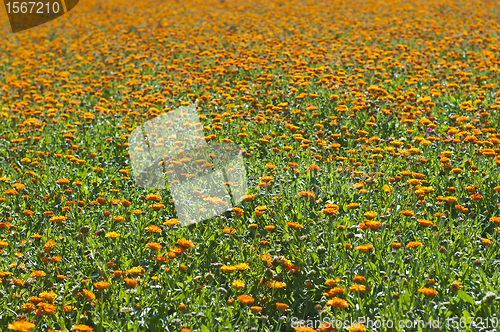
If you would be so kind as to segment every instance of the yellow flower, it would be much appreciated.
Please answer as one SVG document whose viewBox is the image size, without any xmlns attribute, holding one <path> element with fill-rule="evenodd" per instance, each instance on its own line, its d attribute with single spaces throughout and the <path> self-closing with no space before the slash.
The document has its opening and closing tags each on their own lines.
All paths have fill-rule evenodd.
<svg viewBox="0 0 500 332">
<path fill-rule="evenodd" d="M 418 223 L 423 226 L 426 227 L 431 226 L 433 224 L 432 221 L 427 220 L 423 219 L 417 219 Z"/>
<path fill-rule="evenodd" d="M 368 218 L 372 219 L 376 217 L 377 217 L 378 213 L 373 211 L 367 211 L 369 212 L 365 212 L 364 215 L 365 216 Z"/>
<path fill-rule="evenodd" d="M 48 292 L 43 292 L 39 294 L 40 298 L 42 298 L 49 302 L 49 303 L 53 303 L 53 302 L 57 296 L 54 292 L 50 291 Z"/>
<path fill-rule="evenodd" d="M 257 313 L 261 311 L 262 309 L 262 307 L 258 306 L 251 306 L 250 308 L 253 313 Z"/>
<path fill-rule="evenodd" d="M 187 249 L 190 248 L 194 247 L 194 244 L 190 241 L 186 239 L 180 239 L 177 241 L 177 245 L 178 244 Z"/>
<path fill-rule="evenodd" d="M 462 283 L 458 281 L 455 281 L 451 284 L 452 290 L 457 291 L 462 289 L 463 288 Z"/>
<path fill-rule="evenodd" d="M 264 285 L 268 288 L 280 289 L 286 287 L 286 284 L 282 282 L 278 281 L 267 281 Z"/>
<path fill-rule="evenodd" d="M 243 304 L 249 304 L 254 302 L 254 298 L 252 296 L 246 295 L 241 295 L 236 298 Z"/>
<path fill-rule="evenodd" d="M 36 325 L 32 323 L 24 320 L 19 320 L 9 324 L 8 325 L 8 329 L 21 332 L 28 332 L 32 330 L 35 326 Z"/>
<path fill-rule="evenodd" d="M 49 221 L 57 223 L 59 223 L 66 220 L 68 218 L 64 216 L 54 216 L 50 218 Z"/>
<path fill-rule="evenodd" d="M 105 236 L 109 238 L 114 239 L 118 238 L 121 234 L 113 231 L 111 232 L 106 233 L 106 235 Z"/>
<path fill-rule="evenodd" d="M 483 237 L 481 241 L 482 245 L 490 245 L 492 243 L 491 240 L 484 238 Z"/>
<path fill-rule="evenodd" d="M 376 229 L 380 228 L 381 224 L 381 222 L 380 221 L 370 220 L 365 220 L 365 225 L 371 229 L 375 230 Z"/>
<path fill-rule="evenodd" d="M 87 325 L 81 324 L 77 324 L 79 325 L 74 325 L 72 328 L 73 331 L 82 332 L 94 332 L 93 328 Z"/>
<path fill-rule="evenodd" d="M 237 279 L 232 282 L 231 287 L 235 288 L 236 289 L 240 289 L 245 287 L 245 283 L 242 281 L 238 279 Z"/>
<path fill-rule="evenodd" d="M 300 224 L 293 222 L 287 222 L 286 225 L 291 228 L 295 229 L 299 229 L 304 228 L 304 226 Z"/>
<path fill-rule="evenodd" d="M 178 224 L 181 222 L 178 219 L 174 218 L 175 219 L 170 219 L 165 221 L 163 224 L 166 225 L 173 226 Z"/>
<path fill-rule="evenodd" d="M 350 332 L 361 332 L 366 330 L 366 326 L 360 323 L 355 323 L 348 328 L 346 329 Z"/>
<path fill-rule="evenodd" d="M 286 310 L 288 306 L 287 304 L 283 303 L 278 303 L 277 301 L 276 305 L 276 309 L 279 310 Z"/>
<path fill-rule="evenodd" d="M 439 293 L 435 290 L 431 288 L 424 287 L 418 290 L 418 291 L 428 297 L 434 296 L 438 294 Z"/>
<path fill-rule="evenodd" d="M 89 300 L 92 301 L 94 298 L 95 300 L 95 294 L 89 290 L 85 289 L 83 289 L 82 292 L 85 297 Z"/>
<path fill-rule="evenodd" d="M 151 194 L 147 195 L 145 199 L 149 201 L 158 201 L 162 200 L 161 196 L 154 194 Z"/>
<path fill-rule="evenodd" d="M 366 252 L 365 253 L 370 251 L 373 247 L 373 245 L 371 244 L 363 244 L 365 245 L 361 245 L 357 247 L 357 250 L 362 252 Z"/>
<path fill-rule="evenodd" d="M 340 294 L 344 293 L 345 290 L 342 288 L 338 287 L 335 287 L 326 292 L 322 294 L 324 295 L 322 296 L 330 297 L 334 297 Z"/>
<path fill-rule="evenodd" d="M 159 251 L 162 247 L 162 245 L 158 243 L 154 242 L 150 242 L 152 243 L 147 243 L 145 246 L 145 247 L 154 251 Z"/>
<path fill-rule="evenodd" d="M 364 285 L 359 284 L 356 284 L 352 285 L 349 289 L 350 292 L 354 292 L 358 291 L 361 292 L 365 292 L 366 290 L 366 286 Z"/>
<path fill-rule="evenodd" d="M 104 281 L 100 281 L 98 282 L 97 282 L 93 284 L 97 289 L 102 290 L 108 288 L 110 285 L 110 283 Z"/>
<path fill-rule="evenodd" d="M 457 201 L 458 200 L 457 197 L 451 196 L 447 196 L 443 198 L 445 199 L 444 200 L 449 203 L 453 203 Z"/>
<path fill-rule="evenodd" d="M 138 282 L 134 279 L 129 278 L 125 278 L 124 280 L 128 288 L 129 287 L 134 288 L 138 286 Z"/>
<path fill-rule="evenodd" d="M 334 297 L 327 301 L 327 305 L 330 306 L 332 306 L 338 308 L 348 308 L 349 306 L 349 304 L 344 300 L 340 298 Z"/>
<path fill-rule="evenodd" d="M 407 249 L 419 247 L 424 245 L 420 242 L 416 241 L 410 241 L 406 246 Z"/>
<path fill-rule="evenodd" d="M 38 303 L 36 313 L 38 315 L 48 315 L 52 314 L 56 311 L 57 307 L 48 303 L 45 303 L 41 302 L 43 303 Z"/>
<path fill-rule="evenodd" d="M 42 271 L 38 271 L 40 270 L 36 271 L 33 271 L 31 275 L 33 277 L 42 277 L 46 275 L 46 273 Z"/>
</svg>

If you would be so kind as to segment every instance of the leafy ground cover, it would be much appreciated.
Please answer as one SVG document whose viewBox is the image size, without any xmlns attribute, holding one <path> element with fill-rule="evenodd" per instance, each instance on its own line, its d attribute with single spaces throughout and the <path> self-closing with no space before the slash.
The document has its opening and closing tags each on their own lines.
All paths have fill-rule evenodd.
<svg viewBox="0 0 500 332">
<path fill-rule="evenodd" d="M 0 330 L 42 331 L 332 331 L 327 325 L 293 327 L 293 319 L 369 319 L 441 321 L 439 329 L 424 326 L 421 330 L 494 331 L 498 325 L 500 191 L 498 115 L 499 38 L 498 9 L 493 1 L 255 1 L 83 1 L 71 12 L 50 23 L 13 35 L 5 25 L 0 44 L 0 219 Z M 233 142 L 243 147 L 250 191 L 241 204 L 225 214 L 187 227 L 179 227 L 169 190 L 147 191 L 135 185 L 128 157 L 128 136 L 133 129 L 163 112 L 196 103 L 207 142 Z M 350 331 L 389 330 L 355 323 L 344 327 Z M 466 319 L 466 326 L 444 325 L 445 319 Z"/>
</svg>

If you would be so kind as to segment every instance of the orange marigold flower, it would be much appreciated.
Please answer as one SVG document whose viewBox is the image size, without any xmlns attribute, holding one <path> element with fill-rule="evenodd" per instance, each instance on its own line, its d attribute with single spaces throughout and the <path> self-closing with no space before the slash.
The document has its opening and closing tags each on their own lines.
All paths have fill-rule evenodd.
<svg viewBox="0 0 500 332">
<path fill-rule="evenodd" d="M 237 279 L 232 282 L 231 287 L 237 289 L 241 289 L 245 287 L 245 283 L 241 280 Z"/>
<path fill-rule="evenodd" d="M 56 299 L 57 295 L 57 294 L 51 291 L 47 292 L 41 292 L 39 296 L 44 299 L 50 303 L 51 303 Z"/>
<path fill-rule="evenodd" d="M 286 284 L 282 282 L 278 281 L 268 281 L 263 285 L 268 288 L 281 289 L 286 287 Z"/>
<path fill-rule="evenodd" d="M 490 245 L 492 243 L 491 240 L 484 238 L 482 238 L 481 243 L 483 245 Z"/>
<path fill-rule="evenodd" d="M 287 222 L 286 225 L 291 228 L 298 229 L 304 228 L 304 226 L 300 224 L 293 222 Z"/>
<path fill-rule="evenodd" d="M 404 210 L 400 211 L 401 216 L 402 215 L 409 216 L 414 216 L 414 212 L 409 210 Z"/>
<path fill-rule="evenodd" d="M 128 287 L 134 288 L 138 286 L 138 282 L 134 279 L 129 278 L 125 278 L 124 280 L 126 284 L 127 288 Z"/>
<path fill-rule="evenodd" d="M 17 286 L 23 286 L 25 282 L 23 280 L 14 278 L 14 279 L 11 280 L 12 283 Z"/>
<path fill-rule="evenodd" d="M 438 293 L 437 291 L 431 288 L 424 287 L 418 290 L 418 291 L 428 297 L 437 295 Z"/>
<path fill-rule="evenodd" d="M 420 242 L 416 241 L 410 241 L 406 246 L 407 249 L 412 248 L 414 248 L 419 247 L 424 245 Z"/>
<path fill-rule="evenodd" d="M 104 281 L 100 281 L 98 282 L 97 282 L 93 284 L 97 289 L 102 290 L 108 288 L 110 285 L 110 283 Z"/>
<path fill-rule="evenodd" d="M 462 289 L 463 288 L 462 283 L 458 281 L 454 281 L 451 285 L 453 291 L 457 291 Z"/>
<path fill-rule="evenodd" d="M 146 200 L 151 201 L 158 201 L 162 200 L 161 196 L 154 194 L 150 194 L 146 196 Z"/>
<path fill-rule="evenodd" d="M 35 305 L 32 303 L 25 303 L 21 306 L 21 310 L 26 312 L 30 312 L 36 309 Z"/>
<path fill-rule="evenodd" d="M 68 218 L 64 216 L 54 216 L 50 218 L 49 221 L 57 223 L 59 223 L 66 220 Z"/>
<path fill-rule="evenodd" d="M 423 226 L 426 227 L 431 226 L 433 224 L 432 221 L 431 221 L 424 219 L 417 219 L 418 223 Z"/>
<path fill-rule="evenodd" d="M 339 213 L 339 210 L 338 209 L 330 208 L 326 208 L 321 211 L 321 212 L 326 215 L 330 216 L 335 215 Z"/>
<path fill-rule="evenodd" d="M 106 233 L 106 235 L 105 236 L 109 238 L 114 239 L 118 238 L 121 234 L 113 231 L 111 232 Z"/>
<path fill-rule="evenodd" d="M 351 204 L 347 204 L 346 207 L 348 209 L 354 209 L 359 207 L 359 204 L 357 203 L 349 203 Z"/>
<path fill-rule="evenodd" d="M 294 328 L 296 332 L 316 332 L 316 330 L 315 329 L 304 326 L 305 327 L 298 327 Z"/>
<path fill-rule="evenodd" d="M 42 271 L 38 270 L 37 271 L 33 271 L 31 274 L 32 277 L 42 277 L 46 275 L 46 273 Z"/>
<path fill-rule="evenodd" d="M 315 164 L 311 164 L 308 169 L 309 171 L 316 172 L 321 171 L 321 168 Z"/>
<path fill-rule="evenodd" d="M 167 220 L 162 224 L 172 226 L 179 224 L 181 222 L 176 218 L 171 219 Z"/>
<path fill-rule="evenodd" d="M 148 206 L 148 207 L 156 211 L 160 210 L 161 209 L 165 208 L 165 205 L 161 203 L 156 203 L 154 204 Z"/>
<path fill-rule="evenodd" d="M 342 281 L 339 279 L 329 279 L 325 281 L 325 285 L 330 287 L 334 286 Z"/>
<path fill-rule="evenodd" d="M 1 223 L 0 224 L 0 229 L 5 229 L 10 227 L 11 226 L 13 225 L 11 223 L 3 222 Z"/>
<path fill-rule="evenodd" d="M 368 218 L 372 219 L 376 217 L 377 217 L 378 213 L 373 211 L 367 211 L 369 212 L 365 212 L 364 215 L 365 216 Z"/>
<path fill-rule="evenodd" d="M 324 293 L 323 292 L 323 296 L 330 297 L 334 297 L 340 294 L 344 293 L 345 290 L 343 288 L 339 287 L 335 287 Z"/>
<path fill-rule="evenodd" d="M 401 243 L 392 243 L 391 246 L 392 248 L 397 249 L 401 248 L 402 244 L 401 246 Z"/>
<path fill-rule="evenodd" d="M 373 245 L 371 244 L 363 244 L 365 245 L 361 245 L 356 248 L 358 251 L 365 252 L 365 253 L 370 251 L 373 247 Z"/>
<path fill-rule="evenodd" d="M 154 251 L 159 251 L 162 247 L 162 245 L 158 243 L 154 242 L 150 242 L 152 243 L 147 243 L 145 246 L 145 247 Z"/>
<path fill-rule="evenodd" d="M 346 329 L 350 332 L 361 332 L 366 330 L 366 326 L 363 324 L 359 323 L 355 323 L 348 328 Z"/>
<path fill-rule="evenodd" d="M 262 309 L 262 307 L 258 306 L 251 306 L 250 308 L 253 313 L 257 313 L 261 311 Z"/>
<path fill-rule="evenodd" d="M 150 225 L 144 229 L 152 233 L 160 233 L 162 232 L 161 228 L 155 225 Z"/>
<path fill-rule="evenodd" d="M 35 324 L 25 320 L 19 320 L 9 324 L 8 325 L 8 329 L 21 332 L 28 332 L 32 330 L 35 326 Z"/>
<path fill-rule="evenodd" d="M 271 182 L 273 179 L 273 177 L 269 176 L 263 176 L 265 177 L 261 177 L 260 180 L 260 181 L 265 182 Z"/>
<path fill-rule="evenodd" d="M 500 217 L 492 216 L 494 217 L 492 217 L 489 219 L 491 222 L 500 224 Z"/>
<path fill-rule="evenodd" d="M 89 290 L 85 289 L 83 289 L 82 292 L 85 297 L 89 300 L 92 301 L 94 298 L 95 300 L 95 294 Z"/>
<path fill-rule="evenodd" d="M 457 197 L 451 196 L 445 196 L 443 200 L 449 203 L 453 203 L 457 201 L 458 199 Z"/>
<path fill-rule="evenodd" d="M 241 295 L 236 298 L 242 303 L 245 304 L 249 304 L 254 302 L 254 298 L 252 296 L 248 295 Z"/>
<path fill-rule="evenodd" d="M 374 230 L 380 228 L 381 224 L 381 222 L 380 221 L 372 220 L 367 220 L 364 222 L 367 227 Z"/>
<path fill-rule="evenodd" d="M 186 239 L 179 239 L 177 242 L 177 244 L 181 245 L 183 247 L 189 249 L 187 248 L 191 248 L 195 246 L 192 242 Z"/>
<path fill-rule="evenodd" d="M 236 207 L 233 207 L 232 210 L 236 217 L 240 217 L 244 214 L 244 210 L 240 208 Z"/>
<path fill-rule="evenodd" d="M 471 199 L 475 201 L 481 200 L 484 197 L 481 194 L 477 193 L 472 195 L 471 194 Z"/>
<path fill-rule="evenodd" d="M 56 311 L 57 307 L 48 303 L 42 303 L 44 302 L 40 303 L 37 306 L 36 314 L 39 315 L 48 315 L 52 314 Z"/>
<path fill-rule="evenodd" d="M 277 301 L 276 305 L 276 309 L 281 310 L 286 310 L 288 306 L 287 304 L 283 303 L 278 303 Z"/>
<path fill-rule="evenodd" d="M 316 197 L 314 193 L 309 191 L 300 191 L 298 195 L 301 197 L 304 197 L 310 199 L 314 199 Z"/>
<path fill-rule="evenodd" d="M 94 332 L 93 328 L 87 325 L 81 324 L 77 324 L 79 325 L 74 325 L 72 328 L 73 331 L 84 332 Z"/>
<path fill-rule="evenodd" d="M 327 301 L 327 305 L 330 306 L 332 306 L 338 308 L 348 308 L 349 306 L 349 304 L 345 300 L 340 298 L 334 297 Z"/>
<path fill-rule="evenodd" d="M 366 279 L 364 278 L 366 277 L 357 275 L 353 277 L 353 281 L 357 283 L 361 283 Z"/>
<path fill-rule="evenodd" d="M 251 194 L 246 194 L 248 195 L 244 195 L 242 198 L 243 201 L 250 201 L 254 199 L 255 197 L 255 195 Z"/>
<path fill-rule="evenodd" d="M 366 290 L 366 286 L 364 285 L 359 284 L 355 284 L 353 285 L 349 288 L 350 293 L 351 292 L 357 292 L 355 291 L 365 292 Z"/>
</svg>

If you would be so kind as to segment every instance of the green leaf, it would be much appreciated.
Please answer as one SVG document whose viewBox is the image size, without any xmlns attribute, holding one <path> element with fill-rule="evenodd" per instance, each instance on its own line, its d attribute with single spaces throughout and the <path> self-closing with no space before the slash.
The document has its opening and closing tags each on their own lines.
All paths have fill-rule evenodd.
<svg viewBox="0 0 500 332">
<path fill-rule="evenodd" d="M 469 303 L 473 305 L 475 304 L 475 303 L 472 297 L 465 292 L 465 291 L 460 290 L 456 293 L 458 293 L 458 297 L 464 301 Z"/>
<path fill-rule="evenodd" d="M 204 332 L 210 332 L 210 331 L 207 326 L 203 324 L 201 327 L 201 331 Z"/>
</svg>

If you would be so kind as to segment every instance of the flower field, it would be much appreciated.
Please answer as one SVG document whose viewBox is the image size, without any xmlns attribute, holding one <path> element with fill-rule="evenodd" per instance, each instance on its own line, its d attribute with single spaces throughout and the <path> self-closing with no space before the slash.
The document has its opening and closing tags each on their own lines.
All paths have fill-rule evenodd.
<svg viewBox="0 0 500 332">
<path fill-rule="evenodd" d="M 69 13 L 44 25 L 14 34 L 4 24 L 0 46 L 0 331 L 303 331 L 335 331 L 326 321 L 350 321 L 338 331 L 497 331 L 500 324 L 500 149 L 499 116 L 500 36 L 499 11 L 496 1 L 396 0 L 305 0 L 105 1 L 83 0 Z M 169 190 L 145 190 L 136 184 L 130 162 L 128 137 L 134 129 L 161 114 L 194 103 L 204 128 L 198 130 L 208 143 L 231 142 L 243 148 L 249 190 L 243 201 L 222 215 L 182 228 Z M 406 327 L 378 327 L 360 323 L 367 320 L 440 322 L 440 326 Z"/>
</svg>

